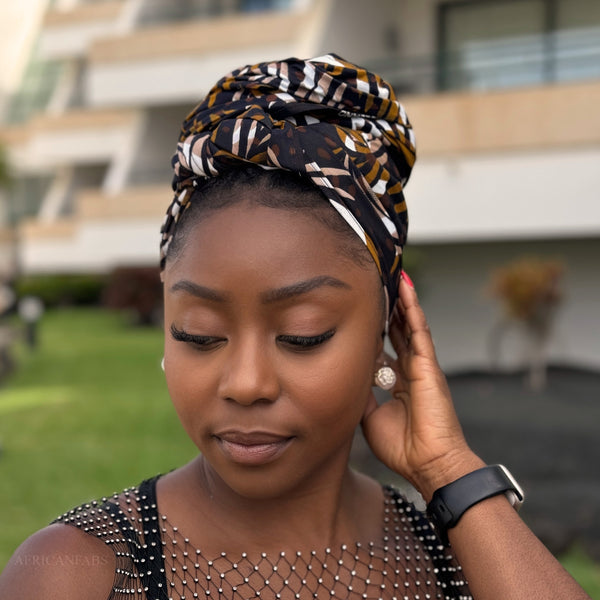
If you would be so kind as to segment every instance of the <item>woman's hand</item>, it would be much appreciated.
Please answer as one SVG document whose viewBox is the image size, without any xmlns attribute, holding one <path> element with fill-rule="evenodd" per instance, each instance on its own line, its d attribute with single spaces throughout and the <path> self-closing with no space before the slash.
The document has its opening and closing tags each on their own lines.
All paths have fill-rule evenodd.
<svg viewBox="0 0 600 600">
<path fill-rule="evenodd" d="M 369 400 L 362 423 L 364 434 L 375 455 L 390 468 L 410 481 L 428 502 L 436 489 L 485 464 L 468 447 L 454 409 L 446 379 L 438 364 L 429 328 L 415 291 L 404 275 L 400 282 L 398 303 L 392 315 L 389 336 L 398 358 L 390 361 L 390 365 L 398 375 L 398 380 L 392 391 L 392 400 L 378 407 L 373 394 Z"/>
</svg>

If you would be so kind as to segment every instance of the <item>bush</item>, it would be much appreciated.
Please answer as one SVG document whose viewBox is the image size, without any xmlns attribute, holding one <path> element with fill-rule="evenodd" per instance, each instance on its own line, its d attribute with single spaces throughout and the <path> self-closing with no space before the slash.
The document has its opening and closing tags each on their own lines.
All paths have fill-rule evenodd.
<svg viewBox="0 0 600 600">
<path fill-rule="evenodd" d="M 131 311 L 137 324 L 144 325 L 158 324 L 162 317 L 162 304 L 163 300 L 162 283 L 160 279 L 160 272 L 158 267 L 119 267 L 110 274 L 103 296 L 104 305 L 109 308 Z"/>
<path fill-rule="evenodd" d="M 34 296 L 40 298 L 46 307 L 85 305 L 99 305 L 106 282 L 106 276 L 94 274 L 53 274 L 49 275 L 32 275 L 19 278 L 14 285 L 18 298 L 26 296 Z"/>
</svg>

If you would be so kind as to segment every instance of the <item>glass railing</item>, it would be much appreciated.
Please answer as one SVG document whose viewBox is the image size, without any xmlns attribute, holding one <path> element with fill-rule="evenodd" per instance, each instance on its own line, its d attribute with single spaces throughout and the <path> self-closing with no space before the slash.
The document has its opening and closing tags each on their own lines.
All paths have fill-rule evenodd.
<svg viewBox="0 0 600 600">
<path fill-rule="evenodd" d="M 371 61 L 367 66 L 381 73 L 393 83 L 398 92 L 413 93 L 429 93 L 442 90 L 481 90 L 509 88 L 531 85 L 582 80 L 600 79 L 600 27 L 560 32 L 543 36 L 526 36 L 498 41 L 484 41 L 467 43 L 457 52 L 442 54 L 435 56 L 377 60 Z"/>
<path fill-rule="evenodd" d="M 52 180 L 52 176 L 35 176 L 37 177 L 15 178 L 14 182 L 7 197 L 10 220 L 11 224 L 19 221 L 28 217 L 32 217 L 37 215 L 43 199 L 49 190 Z"/>
<path fill-rule="evenodd" d="M 172 22 L 180 22 L 192 19 L 209 18 L 234 13 L 243 13 L 276 10 L 285 10 L 290 7 L 292 0 L 168 0 L 146 0 L 143 5 L 138 15 L 138 26 L 143 27 Z"/>
<path fill-rule="evenodd" d="M 51 63 L 37 63 L 29 67 L 28 72 L 22 83 L 20 90 L 10 98 L 3 119 L 3 123 L 11 125 L 26 122 L 35 114 L 45 110 L 53 94 L 60 79 L 63 67 L 60 63 L 53 62 Z"/>
<path fill-rule="evenodd" d="M 600 79 L 600 28 L 591 27 L 574 31 L 558 32 L 552 35 L 488 42 L 484 41 L 465 45 L 460 52 L 443 54 L 436 56 L 365 60 L 366 66 L 381 74 L 393 84 L 398 93 L 424 94 L 442 90 L 484 90 L 583 80 Z M 7 124 L 16 124 L 28 121 L 34 114 L 45 110 L 59 82 L 62 70 L 61 63 L 37 63 L 31 67 L 19 92 L 11 98 L 2 120 Z M 71 108 L 83 106 L 85 102 L 81 79 L 75 88 L 67 105 Z M 162 1 L 154 3 L 164 11 L 169 10 L 172 17 L 184 14 L 172 11 L 177 2 L 167 3 Z M 190 0 L 190 4 L 199 7 L 200 3 Z"/>
</svg>

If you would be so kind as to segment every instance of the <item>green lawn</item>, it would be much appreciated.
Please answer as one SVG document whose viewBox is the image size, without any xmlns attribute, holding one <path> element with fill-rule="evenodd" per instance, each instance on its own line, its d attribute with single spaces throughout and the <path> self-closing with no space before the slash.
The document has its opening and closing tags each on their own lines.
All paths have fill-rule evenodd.
<svg viewBox="0 0 600 600">
<path fill-rule="evenodd" d="M 157 473 L 167 471 L 189 460 L 196 451 L 184 433 L 170 404 L 160 365 L 162 354 L 162 331 L 129 327 L 122 317 L 98 309 L 49 311 L 42 323 L 39 348 L 33 353 L 21 348 L 18 353 L 19 369 L 0 389 L 0 514 L 2 518 L 0 532 L 0 570 L 21 541 L 30 534 L 78 503 L 116 491 Z M 600 600 L 600 568 L 579 551 L 574 549 L 562 562 L 594 599 Z"/>
<path fill-rule="evenodd" d="M 42 323 L 39 349 L 32 353 L 22 349 L 18 352 L 19 370 L 0 389 L 0 512 L 2 524 L 0 531 L 0 568 L 4 566 L 13 550 L 29 534 L 46 524 L 59 514 L 85 500 L 123 489 L 159 472 L 165 472 L 189 460 L 196 450 L 183 431 L 170 403 L 160 364 L 162 353 L 162 332 L 156 329 L 132 328 L 119 315 L 93 310 L 64 310 L 48 312 Z"/>
</svg>

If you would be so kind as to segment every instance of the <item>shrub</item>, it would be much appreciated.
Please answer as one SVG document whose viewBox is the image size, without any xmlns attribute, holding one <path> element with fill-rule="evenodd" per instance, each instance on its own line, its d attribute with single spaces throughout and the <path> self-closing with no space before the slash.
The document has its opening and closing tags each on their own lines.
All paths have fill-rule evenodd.
<svg viewBox="0 0 600 600">
<path fill-rule="evenodd" d="M 137 324 L 148 325 L 159 323 L 162 317 L 162 284 L 160 280 L 160 272 L 158 267 L 150 267 L 132 266 L 116 268 L 110 275 L 103 296 L 103 302 L 108 308 L 131 311 Z"/>
<path fill-rule="evenodd" d="M 15 283 L 15 290 L 19 298 L 26 296 L 34 296 L 40 298 L 46 307 L 81 305 L 99 305 L 101 298 L 102 292 L 106 284 L 106 276 L 94 274 L 52 274 L 50 275 L 30 275 L 19 278 Z"/>
</svg>

